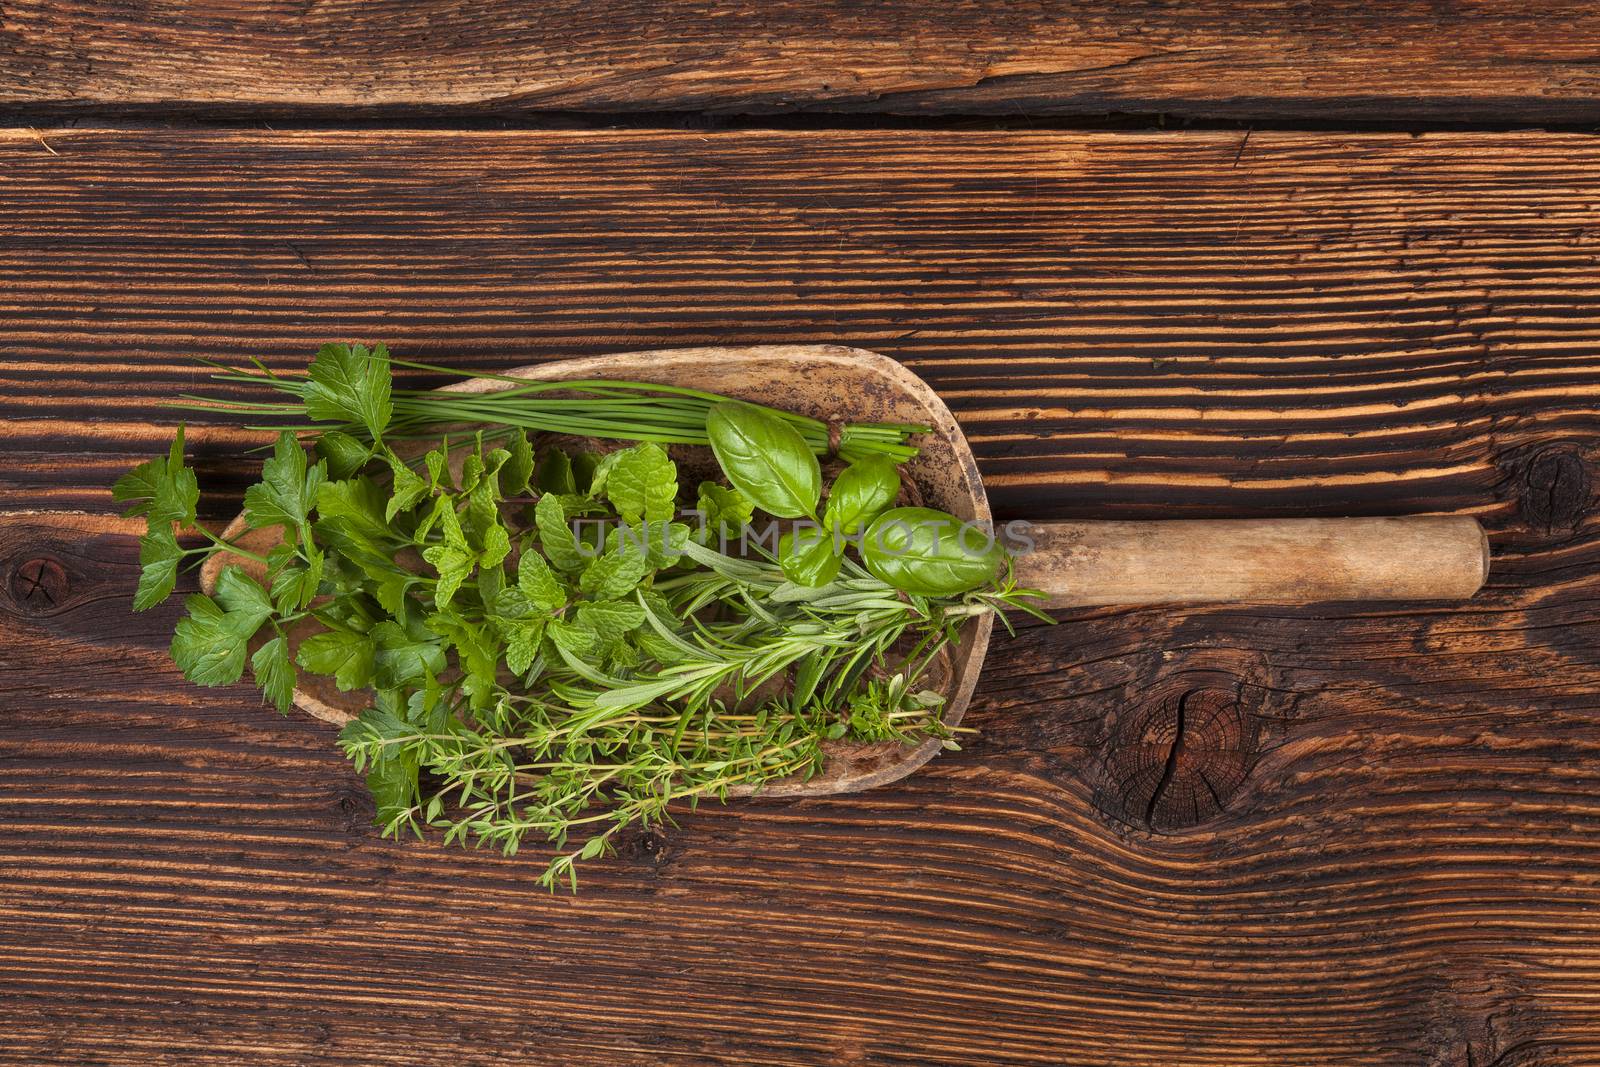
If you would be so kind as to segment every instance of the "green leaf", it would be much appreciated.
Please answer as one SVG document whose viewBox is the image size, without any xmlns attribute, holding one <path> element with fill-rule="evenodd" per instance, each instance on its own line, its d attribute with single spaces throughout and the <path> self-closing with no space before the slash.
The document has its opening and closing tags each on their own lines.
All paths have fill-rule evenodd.
<svg viewBox="0 0 1600 1067">
<path fill-rule="evenodd" d="M 629 601 L 582 602 L 576 610 L 578 626 L 593 632 L 602 644 L 620 639 L 645 621 L 645 611 L 639 604 Z"/>
<path fill-rule="evenodd" d="M 176 522 L 193 526 L 198 498 L 198 485 L 194 472 L 183 464 L 184 429 L 180 424 L 167 456 L 140 463 L 113 485 L 113 499 L 131 505 L 124 513 L 125 517 L 146 515 L 152 528 L 164 522 Z"/>
<path fill-rule="evenodd" d="M 316 503 L 318 491 L 326 476 L 326 467 L 320 462 L 308 470 L 305 453 L 294 434 L 285 430 L 276 441 L 273 456 L 264 463 L 261 482 L 247 489 L 244 500 L 244 509 L 247 521 L 253 529 L 279 525 L 292 533 L 305 523 Z"/>
<path fill-rule="evenodd" d="M 429 473 L 430 485 L 435 489 L 443 488 L 448 489 L 453 488 L 449 470 L 448 438 L 441 445 L 439 449 L 431 450 L 425 454 L 424 461 Z"/>
<path fill-rule="evenodd" d="M 480 555 L 479 566 L 483 568 L 491 568 L 497 566 L 505 560 L 510 552 L 511 546 L 508 531 L 497 521 L 486 530 L 483 536 L 483 547 Z"/>
<path fill-rule="evenodd" d="M 404 627 L 391 619 L 374 625 L 368 633 L 375 647 L 374 670 L 376 684 L 381 688 L 392 689 L 423 679 L 426 674 L 439 675 L 446 667 L 445 652 L 437 640 L 420 625 L 414 624 Z"/>
<path fill-rule="evenodd" d="M 594 486 L 594 478 L 601 459 L 600 454 L 590 451 L 584 451 L 571 456 L 571 462 L 573 486 L 576 493 L 587 494 L 591 492 Z"/>
<path fill-rule="evenodd" d="M 269 552 L 270 596 L 280 613 L 287 613 L 309 605 L 319 590 L 325 566 L 326 555 L 314 545 L 303 546 L 310 563 L 301 559 L 297 547 L 281 542 Z"/>
<path fill-rule="evenodd" d="M 513 429 L 508 444 L 509 457 L 498 473 L 501 498 L 519 497 L 527 493 L 534 470 L 534 457 L 532 447 L 526 434 L 520 429 Z"/>
<path fill-rule="evenodd" d="M 587 557 L 579 550 L 576 538 L 567 522 L 566 512 L 559 498 L 555 494 L 546 493 L 540 499 L 534 511 L 541 549 L 545 557 L 560 570 L 569 573 L 577 573 L 587 566 Z"/>
<path fill-rule="evenodd" d="M 362 634 L 339 630 L 329 630 L 311 635 L 300 642 L 297 652 L 297 660 L 300 666 L 317 674 L 333 676 L 340 691 L 349 691 L 370 686 L 373 680 L 375 650 L 371 641 Z"/>
<path fill-rule="evenodd" d="M 432 488 L 428 481 L 390 452 L 387 456 L 392 475 L 391 494 L 385 509 L 385 521 L 391 524 L 399 513 L 412 510 L 416 505 L 429 496 Z"/>
<path fill-rule="evenodd" d="M 363 476 L 352 480 L 324 482 L 318 489 L 317 498 L 318 531 L 328 531 L 348 544 L 388 555 L 386 547 L 394 538 L 384 514 L 385 506 L 383 493 L 371 479 Z"/>
<path fill-rule="evenodd" d="M 518 563 L 518 589 L 538 609 L 545 612 L 554 612 L 566 604 L 565 590 L 544 559 L 530 549 L 522 554 Z"/>
<path fill-rule="evenodd" d="M 520 676 L 528 671 L 537 655 L 545 630 L 545 621 L 536 619 L 506 621 L 499 626 L 506 639 L 505 660 L 509 669 Z"/>
<path fill-rule="evenodd" d="M 676 467 L 662 448 L 651 442 L 644 442 L 617 453 L 604 485 L 606 497 L 622 518 L 630 524 L 669 521 L 675 513 L 677 492 Z"/>
<path fill-rule="evenodd" d="M 140 463 L 117 480 L 113 487 L 112 494 L 115 501 L 132 505 L 124 512 L 124 517 L 134 517 L 149 513 L 159 487 L 167 478 L 165 456 Z"/>
<path fill-rule="evenodd" d="M 706 429 L 712 448 L 728 480 L 750 501 L 771 515 L 782 518 L 813 517 L 821 488 L 820 465 L 798 430 L 789 423 L 747 403 L 732 401 L 715 404 L 708 413 Z"/>
<path fill-rule="evenodd" d="M 140 563 L 142 568 L 133 604 L 134 611 L 144 611 L 166 600 L 175 587 L 178 566 L 183 558 L 183 552 L 176 540 L 171 523 L 163 522 L 140 539 Z"/>
<path fill-rule="evenodd" d="M 251 666 L 254 679 L 266 698 L 281 712 L 286 712 L 291 704 L 296 677 L 296 673 L 288 652 L 287 638 L 279 634 L 261 646 L 251 658 Z"/>
<path fill-rule="evenodd" d="M 814 587 L 826 585 L 836 577 L 840 569 L 842 558 L 842 545 L 837 542 L 830 531 L 809 527 L 784 533 L 780 539 L 779 550 L 779 562 L 785 576 L 791 581 L 803 586 Z"/>
<path fill-rule="evenodd" d="M 847 535 L 855 534 L 882 511 L 892 505 L 900 490 L 901 482 L 894 464 L 884 457 L 870 457 L 855 461 L 837 476 L 831 488 L 825 515 L 826 526 Z"/>
<path fill-rule="evenodd" d="M 329 430 L 319 436 L 314 447 L 319 460 L 325 464 L 328 477 L 341 480 L 351 478 L 367 464 L 372 454 L 370 447 L 349 434 L 335 430 Z"/>
<path fill-rule="evenodd" d="M 386 347 L 380 343 L 370 350 L 361 345 L 330 344 L 322 347 L 310 365 L 305 400 L 306 413 L 315 421 L 353 422 L 362 425 L 374 439 L 380 439 L 392 416 L 391 375 Z"/>
<path fill-rule="evenodd" d="M 546 635 L 556 644 L 574 655 L 583 656 L 594 650 L 598 642 L 598 637 L 593 628 L 558 618 L 548 621 Z"/>
<path fill-rule="evenodd" d="M 753 518 L 753 505 L 739 490 L 710 481 L 702 481 L 698 487 L 698 509 L 703 518 L 705 540 L 737 536 L 749 525 Z"/>
<path fill-rule="evenodd" d="M 571 458 L 561 448 L 549 448 L 540 458 L 534 479 L 534 483 L 541 492 L 571 495 L 579 492 L 575 479 Z"/>
<path fill-rule="evenodd" d="M 193 594 L 184 601 L 189 614 L 177 623 L 170 649 L 173 660 L 188 680 L 200 686 L 217 686 L 231 684 L 240 678 L 245 663 L 249 633 L 242 633 L 230 621 L 226 612 L 211 598 L 202 594 Z"/>
<path fill-rule="evenodd" d="M 471 575 L 476 556 L 469 550 L 448 543 L 427 547 L 421 554 L 424 560 L 434 567 L 438 575 L 434 593 L 436 607 L 443 608 L 447 606 L 463 582 Z"/>
<path fill-rule="evenodd" d="M 273 608 L 267 593 L 258 582 L 236 566 L 225 567 L 217 582 L 214 597 L 228 613 L 252 618 L 257 625 L 273 612 Z"/>
<path fill-rule="evenodd" d="M 600 599 L 617 599 L 630 593 L 639 583 L 647 571 L 647 562 L 644 554 L 636 545 L 625 542 L 614 549 L 598 556 L 590 562 L 580 578 L 580 589 L 585 593 Z"/>
<path fill-rule="evenodd" d="M 272 607 L 260 585 L 237 567 L 224 568 L 218 580 L 215 599 L 201 594 L 192 595 L 185 601 L 189 614 L 178 623 L 171 646 L 172 658 L 189 680 L 203 686 L 225 685 L 237 681 L 242 674 L 249 640 L 271 613 Z"/>
<path fill-rule="evenodd" d="M 994 578 L 1003 560 L 1003 550 L 996 540 L 972 524 L 967 524 L 947 513 L 927 508 L 903 507 L 883 512 L 862 535 L 860 550 L 868 570 L 881 581 L 912 594 L 936 597 L 954 596 L 990 582 Z"/>
</svg>

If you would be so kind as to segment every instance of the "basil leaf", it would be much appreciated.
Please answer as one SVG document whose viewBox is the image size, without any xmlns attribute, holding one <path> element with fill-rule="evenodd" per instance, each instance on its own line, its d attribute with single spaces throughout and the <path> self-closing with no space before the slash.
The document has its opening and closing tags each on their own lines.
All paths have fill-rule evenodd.
<svg viewBox="0 0 1600 1067">
<path fill-rule="evenodd" d="M 854 461 L 836 478 L 830 492 L 825 516 L 828 527 L 851 536 L 884 509 L 892 504 L 899 492 L 901 481 L 893 463 L 881 456 Z"/>
<path fill-rule="evenodd" d="M 750 501 L 776 518 L 813 517 L 822 486 L 819 462 L 793 425 L 751 405 L 735 401 L 715 404 L 707 415 L 707 433 L 714 452 L 729 481 Z"/>
<path fill-rule="evenodd" d="M 883 512 L 862 535 L 860 550 L 867 569 L 881 581 L 912 594 L 935 597 L 954 596 L 992 581 L 1001 563 L 1003 551 L 997 541 L 981 529 L 944 512 L 926 508 L 902 507 Z"/>
<path fill-rule="evenodd" d="M 779 561 L 784 574 L 791 581 L 799 585 L 813 587 L 825 585 L 836 577 L 841 565 L 841 545 L 837 543 L 831 532 L 812 528 L 783 533 L 779 546 Z"/>
</svg>

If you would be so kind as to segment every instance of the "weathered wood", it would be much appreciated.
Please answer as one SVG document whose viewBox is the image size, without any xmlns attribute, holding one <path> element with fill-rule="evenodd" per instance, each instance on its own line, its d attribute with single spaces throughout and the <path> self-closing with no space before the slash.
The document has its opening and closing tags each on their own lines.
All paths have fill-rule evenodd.
<svg viewBox="0 0 1600 1067">
<path fill-rule="evenodd" d="M 1116 606 L 1161 604 L 1300 603 L 1333 600 L 1464 600 L 1478 591 L 1487 574 L 1490 546 L 1476 521 L 1467 517 L 1428 516 L 1348 519 L 1222 519 L 1021 524 L 1000 533 L 1017 550 L 1017 581 L 1046 594 L 1051 607 Z"/>
<path fill-rule="evenodd" d="M 1600 669 L 1593 604 L 1600 595 L 1600 525 L 1592 511 L 1600 404 L 1600 148 L 1582 137 L 964 134 L 923 133 L 193 133 L 41 130 L 0 140 L 0 508 L 0 1060 L 22 1063 L 644 1063 L 1569 1064 L 1600 1058 L 1593 997 L 1600 978 Z M 537 861 L 376 839 L 363 793 L 321 724 L 264 710 L 249 692 L 184 686 L 163 651 L 179 605 L 131 616 L 136 525 L 113 517 L 109 480 L 165 441 L 177 416 L 158 402 L 205 383 L 185 357 L 253 353 L 284 369 L 336 337 L 386 338 L 402 354 L 487 368 L 582 352 L 761 341 L 858 343 L 897 356 L 936 385 L 971 437 L 998 519 L 1455 512 L 1483 520 L 1497 553 L 1489 587 L 1469 604 L 1078 611 L 996 642 L 966 721 L 980 736 L 884 791 L 687 812 L 680 827 L 638 834 L 571 899 L 535 888 Z M 263 438 L 201 419 L 192 429 L 210 519 L 230 517 L 252 472 L 237 457 Z"/>
<path fill-rule="evenodd" d="M 8 4 L 0 31 L 0 101 L 37 106 L 222 109 L 256 107 L 462 112 L 713 110 L 743 112 L 818 110 L 911 114 L 1100 115 L 1113 112 L 1235 118 L 1485 122 L 1593 122 L 1600 119 L 1595 57 L 1600 45 L 1600 15 L 1592 4 L 1563 0 L 1511 4 L 1363 3 L 1351 0 L 1292 6 L 1263 0 L 1176 4 L 1049 0 L 1021 5 L 945 0 L 657 4 L 644 0 L 554 0 L 545 4 L 368 1 L 357 5 L 277 2 L 164 4 L 141 0 L 112 6 L 23 0 Z"/>
</svg>

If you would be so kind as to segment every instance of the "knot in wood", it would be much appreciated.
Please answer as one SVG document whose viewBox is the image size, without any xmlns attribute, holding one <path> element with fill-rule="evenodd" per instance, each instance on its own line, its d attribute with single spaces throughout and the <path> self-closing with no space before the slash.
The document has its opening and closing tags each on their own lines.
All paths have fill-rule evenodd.
<svg viewBox="0 0 1600 1067">
<path fill-rule="evenodd" d="M 1224 670 L 1179 671 L 1156 681 L 1140 703 L 1119 716 L 1110 738 L 1104 765 L 1106 786 L 1100 801 L 1107 813 L 1130 825 L 1157 832 L 1173 832 L 1195 826 L 1220 814 L 1247 776 L 1257 754 L 1260 737 L 1257 689 Z"/>
<path fill-rule="evenodd" d="M 1591 483 L 1585 460 L 1575 449 L 1567 446 L 1553 446 L 1539 450 L 1529 457 L 1521 472 L 1519 491 L 1520 514 L 1529 527 L 1547 533 L 1575 528 L 1589 508 L 1591 499 Z"/>
<path fill-rule="evenodd" d="M 66 602 L 68 590 L 67 573 L 60 563 L 50 557 L 37 557 L 21 562 L 14 567 L 10 576 L 8 588 L 11 599 L 23 611 L 30 614 L 45 614 L 55 610 Z"/>
</svg>

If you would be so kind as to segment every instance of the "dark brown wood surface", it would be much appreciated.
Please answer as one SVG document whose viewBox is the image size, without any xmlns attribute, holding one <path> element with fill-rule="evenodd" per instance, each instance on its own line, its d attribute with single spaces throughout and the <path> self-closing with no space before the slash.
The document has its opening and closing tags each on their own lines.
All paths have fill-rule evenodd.
<svg viewBox="0 0 1600 1067">
<path fill-rule="evenodd" d="M 1245 119 L 1594 123 L 1600 120 L 1600 10 L 1584 0 L 1535 0 L 1529 3 L 1331 0 L 1290 4 L 1267 0 L 1071 0 L 995 3 L 970 0 L 659 2 L 652 0 L 559 0 L 462 4 L 445 0 L 262 0 L 188 3 L 13 0 L 0 16 L 0 103 L 97 109 L 365 108 L 459 112 L 720 110 L 765 112 L 797 110 L 990 115 L 1015 118 L 1126 113 Z"/>
<path fill-rule="evenodd" d="M 1345 1064 L 1518 1065 L 1600 1063 L 1600 527 L 1591 511 L 1600 415 L 1600 144 L 1582 135 L 1231 133 L 142 131 L 37 129 L 0 136 L 0 1016 L 0 1062 L 23 1064 Z M 899 785 L 858 796 L 703 809 L 593 865 L 577 898 L 538 890 L 539 861 L 377 838 L 369 802 L 322 724 L 265 710 L 246 688 L 206 692 L 183 684 L 164 653 L 177 605 L 133 616 L 134 526 L 116 517 L 106 486 L 128 464 L 163 447 L 177 418 L 161 401 L 205 383 L 193 355 L 298 365 L 328 338 L 386 339 L 399 354 L 485 369 L 586 352 L 715 343 L 840 341 L 890 353 L 933 382 L 967 428 L 1001 518 L 1458 513 L 1481 517 L 1496 546 L 1489 588 L 1470 604 L 1077 612 L 996 642 L 969 718 L 982 737 Z M 260 438 L 205 418 L 190 427 L 211 520 L 234 513 Z"/>
</svg>

